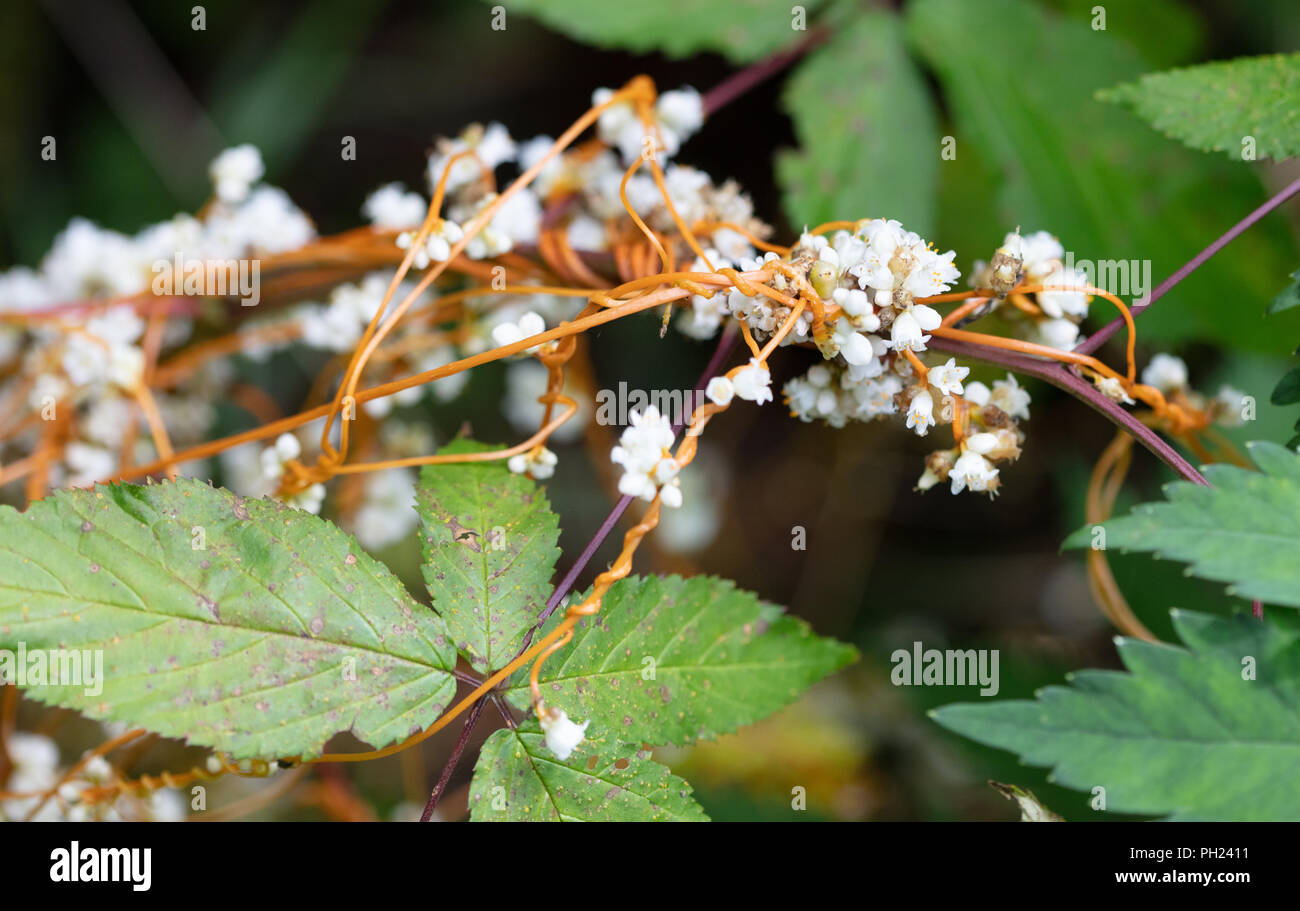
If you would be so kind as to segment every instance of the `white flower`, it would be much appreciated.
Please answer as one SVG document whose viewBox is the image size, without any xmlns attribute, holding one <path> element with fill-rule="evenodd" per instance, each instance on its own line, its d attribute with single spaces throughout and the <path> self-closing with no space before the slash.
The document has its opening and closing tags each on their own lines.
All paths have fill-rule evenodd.
<svg viewBox="0 0 1300 911">
<path fill-rule="evenodd" d="M 1077 324 L 1070 319 L 1062 318 L 1042 320 L 1036 324 L 1037 333 L 1042 344 L 1065 351 L 1070 351 L 1078 344 L 1079 328 Z"/>
<path fill-rule="evenodd" d="M 272 446 L 262 451 L 260 458 L 264 477 L 268 479 L 278 479 L 283 475 L 285 463 L 301 457 L 301 445 L 298 440 L 293 434 L 286 433 L 279 436 Z"/>
<path fill-rule="evenodd" d="M 707 398 L 716 405 L 725 407 L 732 401 L 735 391 L 732 382 L 725 376 L 714 376 L 707 385 L 705 392 Z"/>
<path fill-rule="evenodd" d="M 564 710 L 551 710 L 544 713 L 540 722 L 548 749 L 560 760 L 566 760 L 585 738 L 585 731 L 590 723 L 590 719 L 579 725 L 569 720 Z"/>
<path fill-rule="evenodd" d="M 1141 377 L 1144 384 L 1155 387 L 1163 393 L 1169 393 L 1186 388 L 1188 381 L 1188 370 L 1184 361 L 1178 357 L 1163 353 L 1156 353 L 1143 371 Z"/>
<path fill-rule="evenodd" d="M 611 455 L 612 461 L 623 466 L 624 472 L 619 482 L 619 491 L 624 495 L 651 501 L 660 492 L 663 505 L 674 508 L 681 507 L 682 497 L 678 475 L 680 468 L 669 452 L 675 438 L 668 418 L 653 406 L 631 415 L 631 426 L 625 429 Z"/>
<path fill-rule="evenodd" d="M 444 262 L 451 258 L 451 247 L 463 239 L 464 233 L 460 225 L 448 219 L 440 219 L 425 239 L 424 248 L 430 260 L 437 262 Z"/>
<path fill-rule="evenodd" d="M 227 204 L 239 204 L 247 198 L 250 187 L 264 175 L 263 163 L 259 150 L 251 144 L 244 144 L 224 150 L 210 164 L 209 171 L 218 199 Z"/>
<path fill-rule="evenodd" d="M 427 213 L 428 203 L 418 192 L 406 191 L 403 183 L 395 182 L 380 187 L 371 193 L 364 202 L 362 209 L 363 214 L 376 228 L 385 229 L 407 228 L 420 225 L 424 220 Z"/>
<path fill-rule="evenodd" d="M 1006 379 L 995 381 L 993 385 L 993 391 L 989 398 L 989 402 L 1013 418 L 1029 419 L 1029 414 L 1028 406 L 1032 403 L 1028 392 L 1019 386 L 1018 382 L 1012 374 L 1008 373 Z"/>
<path fill-rule="evenodd" d="M 682 142 L 699 129 L 704 119 L 703 99 L 697 91 L 688 86 L 681 89 L 662 93 L 655 104 L 654 121 L 665 155 L 670 158 L 676 155 Z M 631 102 L 622 102 L 605 109 L 598 119 L 597 132 L 603 142 L 618 149 L 625 163 L 629 165 L 643 153 L 647 133 Z M 603 104 L 613 96 L 613 90 L 601 87 L 592 94 L 593 105 Z"/>
<path fill-rule="evenodd" d="M 915 352 L 924 351 L 930 337 L 922 332 L 938 328 L 943 320 L 936 310 L 924 305 L 914 305 L 901 313 L 896 317 L 891 328 L 891 345 L 895 351 L 911 350 Z"/>
<path fill-rule="evenodd" d="M 515 455 L 508 460 L 507 465 L 510 471 L 517 474 L 530 474 L 534 479 L 541 480 L 553 476 L 558 459 L 555 453 L 545 447 L 541 447 L 528 453 Z"/>
<path fill-rule="evenodd" d="M 833 299 L 842 309 L 855 328 L 867 332 L 873 332 L 879 328 L 880 322 L 870 303 L 866 292 L 858 289 L 836 288 L 832 294 Z"/>
<path fill-rule="evenodd" d="M 757 359 L 751 358 L 749 365 L 739 370 L 732 379 L 735 395 L 743 399 L 753 401 L 760 405 L 774 398 L 770 387 L 771 379 L 770 373 L 767 367 L 759 363 Z"/>
<path fill-rule="evenodd" d="M 75 487 L 88 486 L 113 474 L 118 464 L 118 458 L 112 451 L 78 441 L 73 441 L 66 446 L 64 452 L 64 460 L 69 470 L 66 480 L 66 485 Z"/>
<path fill-rule="evenodd" d="M 485 169 L 491 171 L 516 156 L 517 148 L 504 125 L 494 122 L 485 127 L 480 124 L 474 124 L 464 130 L 457 139 L 440 139 L 437 152 L 429 157 L 427 175 L 430 188 L 435 188 L 447 169 L 452 157 L 466 151 L 473 151 L 472 155 L 459 158 L 451 165 L 447 175 L 446 192 L 450 194 L 478 179 Z"/>
<path fill-rule="evenodd" d="M 326 492 L 322 483 L 315 483 L 288 498 L 287 503 L 293 507 L 314 514 L 319 514 Z"/>
<path fill-rule="evenodd" d="M 955 495 L 967 487 L 974 492 L 982 492 L 988 490 L 991 482 L 998 476 L 998 470 L 982 455 L 967 446 L 950 471 L 951 492 Z"/>
<path fill-rule="evenodd" d="M 951 358 L 944 364 L 930 369 L 928 376 L 928 382 L 942 393 L 959 395 L 963 393 L 963 387 L 962 382 L 969 373 L 971 368 L 958 366 L 955 363 L 955 358 Z"/>
<path fill-rule="evenodd" d="M 1135 404 L 1134 400 L 1128 395 L 1118 377 L 1104 377 L 1098 376 L 1094 380 L 1097 389 L 1109 398 L 1123 404 Z"/>
<path fill-rule="evenodd" d="M 1044 313 L 1050 317 L 1057 318 L 1068 315 L 1078 318 L 1086 316 L 1089 308 L 1088 296 L 1081 291 L 1065 290 L 1045 290 L 1038 293 L 1037 300 Z M 1061 266 L 1040 280 L 1043 285 L 1071 288 L 1080 288 L 1087 285 L 1086 277 L 1077 271 Z"/>
<path fill-rule="evenodd" d="M 1235 426 L 1247 419 L 1246 411 L 1248 396 L 1240 390 L 1226 384 L 1220 387 L 1215 399 L 1220 409 L 1217 418 L 1218 422 L 1227 426 Z"/>
<path fill-rule="evenodd" d="M 965 384 L 963 395 L 968 402 L 979 407 L 989 404 L 991 393 L 989 389 L 984 383 L 977 381 L 973 381 Z"/>
<path fill-rule="evenodd" d="M 528 311 L 519 317 L 518 322 L 502 322 L 493 327 L 491 332 L 493 340 L 498 347 L 502 347 L 514 344 L 522 340 L 542 333 L 546 331 L 545 321 L 542 316 L 533 311 Z M 525 350 L 529 353 L 537 351 L 540 346 L 533 346 Z"/>
<path fill-rule="evenodd" d="M 923 436 L 927 434 L 929 427 L 935 426 L 935 420 L 933 416 L 933 399 L 927 391 L 921 390 L 913 396 L 909 409 L 906 426 L 910 429 L 914 429 L 918 436 Z"/>
</svg>

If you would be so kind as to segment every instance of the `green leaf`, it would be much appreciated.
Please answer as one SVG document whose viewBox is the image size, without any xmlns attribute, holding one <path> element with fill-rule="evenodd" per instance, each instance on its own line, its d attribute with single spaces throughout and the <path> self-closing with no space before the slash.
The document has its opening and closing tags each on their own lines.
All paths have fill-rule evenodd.
<svg viewBox="0 0 1300 911">
<path fill-rule="evenodd" d="M 550 582 L 558 556 L 559 525 L 541 488 L 529 478 L 512 473 L 502 461 L 424 466 L 415 500 L 422 524 L 425 583 L 456 647 L 477 671 L 494 671 L 510 662 L 520 650 L 526 631 L 535 625 L 551 590 Z M 444 453 L 476 452 L 493 448 L 469 441 L 457 441 L 440 450 Z"/>
<path fill-rule="evenodd" d="M 615 731 L 620 739 L 655 744 L 683 744 L 729 732 L 764 717 L 797 698 L 811 684 L 856 659 L 854 648 L 813 634 L 805 623 L 718 578 L 700 576 L 689 579 L 672 576 L 627 578 L 615 584 L 606 595 L 599 615 L 578 622 L 572 642 L 545 663 L 540 680 L 546 704 L 564 709 L 574 721 L 591 720 L 593 736 Z M 532 702 L 526 674 L 521 674 L 507 694 L 515 704 L 525 708 Z M 558 610 L 543 629 L 542 636 L 559 623 L 563 612 Z"/>
<path fill-rule="evenodd" d="M 1266 312 L 1271 315 L 1300 305 L 1300 270 L 1297 270 L 1290 275 L 1294 281 L 1280 292 L 1270 303 Z"/>
<path fill-rule="evenodd" d="M 1129 673 L 1087 669 L 1069 676 L 1070 687 L 1050 686 L 1038 692 L 1036 699 L 945 706 L 930 714 L 939 724 L 981 743 L 1016 752 L 1027 765 L 1053 768 L 1050 781 L 1081 791 L 1105 788 L 1106 809 L 1112 812 L 1164 816 L 1174 820 L 1288 820 L 1300 817 L 1300 791 L 1286 786 L 1300 760 L 1300 617 L 1274 614 L 1267 623 L 1246 615 L 1230 618 L 1174 610 L 1172 621 L 1187 649 L 1120 637 L 1117 648 Z"/>
<path fill-rule="evenodd" d="M 1282 159 L 1300 153 L 1300 53 L 1236 59 L 1144 75 L 1139 80 L 1097 93 L 1101 100 L 1130 105 L 1136 114 L 1164 134 L 1198 150 L 1226 152 L 1229 159 L 1242 161 L 1244 137 L 1255 139 L 1255 158 Z"/>
<path fill-rule="evenodd" d="M 1284 375 L 1272 392 L 1270 400 L 1273 405 L 1289 405 L 1300 401 L 1300 366 Z"/>
<path fill-rule="evenodd" d="M 125 484 L 56 492 L 22 512 L 0 506 L 0 646 L 4 648 L 103 650 L 102 693 L 82 685 L 28 686 L 27 696 L 102 720 L 116 720 L 244 757 L 317 756 L 330 736 L 345 730 L 379 748 L 432 724 L 453 697 L 455 652 L 438 617 L 411 597 L 386 568 L 362 552 L 354 539 L 323 519 L 273 501 L 245 499 L 194 480 L 143 486 Z"/>
<path fill-rule="evenodd" d="M 638 751 L 634 746 L 606 739 L 584 740 L 566 760 L 560 762 L 548 748 L 535 718 L 513 731 L 504 727 L 494 732 L 482 746 L 471 784 L 469 802 L 471 821 L 707 821 L 707 816 L 692 796 L 689 784 L 649 757 L 649 751 Z"/>
<path fill-rule="evenodd" d="M 618 47 L 641 53 L 658 51 L 676 59 L 704 51 L 716 51 L 736 63 L 754 60 L 797 43 L 807 32 L 795 30 L 791 4 L 780 0 L 658 0 L 654 3 L 614 2 L 607 0 L 516 0 L 509 5 L 509 14 L 521 13 L 533 17 L 552 28 L 579 41 L 607 48 Z M 826 0 L 813 0 L 801 4 L 809 17 Z"/>
<path fill-rule="evenodd" d="M 910 228 L 926 235 L 933 226 L 940 143 L 933 101 L 904 44 L 902 28 L 897 16 L 889 11 L 864 13 L 801 64 L 783 90 L 783 105 L 792 118 L 800 150 L 781 152 L 776 163 L 778 179 L 783 189 L 784 207 L 791 224 L 812 226 L 829 220 L 886 217 L 899 219 Z"/>
<path fill-rule="evenodd" d="M 1262 189 L 1256 172 L 1192 152 L 1134 124 L 1126 111 L 1094 100 L 1094 90 L 1139 76 L 1148 66 L 1129 44 L 1082 22 L 1053 15 L 1024 0 L 916 0 L 906 6 L 908 34 L 915 49 L 937 75 L 952 115 L 957 159 L 975 153 L 993 173 L 995 206 L 985 214 L 987 248 L 961 250 L 964 263 L 989 256 L 1007 230 L 1050 231 L 1081 261 L 1150 269 L 1149 281 L 1129 281 L 1120 296 L 1131 299 L 1183 265 L 1229 225 L 1263 201 Z M 1249 303 L 1276 293 L 1271 276 L 1282 274 L 1295 258 L 1291 240 L 1280 222 L 1253 234 L 1250 256 L 1217 256 L 1179 285 L 1176 298 L 1161 302 L 1141 316 L 1141 337 L 1168 345 L 1195 339 L 1261 351 L 1280 351 L 1292 328 L 1300 327 L 1300 309 L 1284 324 L 1266 322 Z M 1096 308 L 1094 320 L 1108 320 L 1112 313 Z M 1205 197 L 1204 187 L 1215 186 L 1212 198 Z M 1234 289 L 1225 305 L 1224 288 Z"/>
<path fill-rule="evenodd" d="M 1129 516 L 1104 522 L 1107 547 L 1147 552 L 1189 564 L 1188 573 L 1202 578 L 1229 583 L 1229 594 L 1300 608 L 1300 454 L 1271 442 L 1254 442 L 1248 445 L 1259 472 L 1225 464 L 1209 465 L 1202 469 L 1210 487 L 1180 480 L 1164 486 L 1167 502 L 1138 505 Z M 1091 525 L 1083 527 L 1067 538 L 1064 547 L 1086 547 L 1092 543 Z"/>
</svg>

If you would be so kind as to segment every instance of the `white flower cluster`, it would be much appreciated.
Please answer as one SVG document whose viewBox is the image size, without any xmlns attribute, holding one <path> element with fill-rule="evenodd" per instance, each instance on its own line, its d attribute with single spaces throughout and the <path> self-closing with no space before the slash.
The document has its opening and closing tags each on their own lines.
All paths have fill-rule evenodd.
<svg viewBox="0 0 1300 911">
<path fill-rule="evenodd" d="M 124 794 L 110 801 L 86 802 L 83 796 L 88 789 L 112 784 L 117 778 L 110 764 L 101 757 L 92 757 L 74 776 L 59 786 L 52 797 L 43 803 L 33 819 L 42 822 L 65 821 L 81 822 L 94 821 L 182 821 L 186 815 L 186 807 L 180 795 L 173 789 L 157 790 L 142 800 Z M 6 791 L 16 794 L 42 793 L 54 787 L 61 779 L 59 750 L 54 741 L 43 735 L 18 731 L 11 734 L 7 741 L 8 754 L 13 766 L 5 786 Z M 0 821 L 23 821 L 43 802 L 35 796 L 0 799 Z"/>
<path fill-rule="evenodd" d="M 656 407 L 650 406 L 644 410 L 630 414 L 630 425 L 623 431 L 618 445 L 612 451 L 611 460 L 624 468 L 618 487 L 621 494 L 651 501 L 659 494 L 663 506 L 680 507 L 682 502 L 679 474 L 680 468 L 670 452 L 675 439 L 669 418 L 661 414 Z"/>
<path fill-rule="evenodd" d="M 1164 353 L 1156 353 L 1141 373 L 1141 382 L 1157 389 L 1168 398 L 1175 397 L 1183 400 L 1193 409 L 1209 412 L 1214 421 L 1225 426 L 1236 426 L 1249 419 L 1248 412 L 1251 401 L 1245 393 L 1227 384 L 1222 384 L 1213 399 L 1208 399 L 1190 387 L 1188 366 L 1181 358 Z"/>
<path fill-rule="evenodd" d="M 1079 335 L 1079 324 L 1089 311 L 1089 295 L 1078 289 L 1088 285 L 1087 275 L 1065 265 L 1065 250 L 1059 240 L 1048 232 L 1040 231 L 1023 236 L 1018 231 L 1007 234 L 991 262 L 976 261 L 970 279 L 971 286 L 1004 293 L 992 303 L 997 307 L 1005 298 L 1005 293 L 1017 284 L 1055 286 L 1052 290 L 1035 292 L 1029 297 L 1041 311 L 1041 316 L 1024 317 L 1030 320 L 1029 340 L 1063 350 L 1072 350 L 1083 340 Z"/>
</svg>

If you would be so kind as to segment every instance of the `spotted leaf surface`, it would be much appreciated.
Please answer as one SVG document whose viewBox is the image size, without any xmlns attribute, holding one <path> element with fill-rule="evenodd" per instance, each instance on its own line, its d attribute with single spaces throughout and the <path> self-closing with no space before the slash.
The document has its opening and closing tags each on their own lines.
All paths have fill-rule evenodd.
<svg viewBox="0 0 1300 911">
<path fill-rule="evenodd" d="M 417 493 L 417 509 L 421 515 L 425 582 L 457 648 L 478 672 L 500 669 L 518 654 L 526 631 L 535 624 L 551 590 L 550 582 L 558 555 L 559 522 L 540 487 L 527 477 L 510 472 L 502 461 L 425 466 Z M 479 451 L 489 448 L 470 441 L 458 441 L 441 450 L 446 453 Z"/>
<path fill-rule="evenodd" d="M 349 731 L 377 748 L 403 738 L 435 721 L 454 693 L 455 652 L 437 615 L 414 600 L 387 569 L 361 551 L 354 539 L 323 519 L 270 500 L 246 499 L 193 480 L 143 486 L 125 484 L 57 492 L 21 512 L 0 506 L 0 649 L 101 651 L 102 686 L 28 682 L 28 697 L 247 757 L 313 756 L 334 733 Z"/>
<path fill-rule="evenodd" d="M 693 798 L 689 784 L 631 745 L 604 739 L 586 740 L 563 762 L 548 749 L 536 720 L 530 720 L 517 730 L 499 729 L 485 741 L 473 774 L 469 802 L 472 821 L 708 821 L 704 811 Z"/>
<path fill-rule="evenodd" d="M 682 744 L 730 732 L 764 717 L 797 698 L 811 684 L 851 662 L 857 655 L 852 647 L 814 635 L 808 625 L 722 579 L 704 576 L 690 578 L 629 577 L 610 588 L 599 615 L 578 622 L 572 642 L 544 663 L 541 678 L 543 698 L 577 722 L 591 719 L 591 736 L 613 735 L 633 743 Z M 531 700 L 526 674 L 519 675 L 508 695 L 518 705 L 525 708 Z M 556 611 L 543 632 L 559 623 L 563 611 Z"/>
</svg>

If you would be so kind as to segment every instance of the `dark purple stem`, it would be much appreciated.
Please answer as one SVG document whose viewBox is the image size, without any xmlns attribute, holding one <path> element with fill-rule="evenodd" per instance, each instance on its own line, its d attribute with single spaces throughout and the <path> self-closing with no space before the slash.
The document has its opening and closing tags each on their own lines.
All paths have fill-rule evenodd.
<svg viewBox="0 0 1300 911">
<path fill-rule="evenodd" d="M 1087 382 L 1066 368 L 1028 356 L 989 346 L 935 336 L 930 343 L 930 347 L 966 357 L 1000 365 L 1017 372 L 1037 377 L 1060 388 L 1081 400 L 1123 429 L 1186 480 L 1208 487 L 1208 482 L 1201 473 L 1180 455 L 1154 431 Z"/>
<path fill-rule="evenodd" d="M 1169 291 L 1234 239 L 1270 212 L 1295 195 L 1300 192 L 1300 178 L 1285 186 L 1282 190 L 1249 214 L 1159 285 L 1145 301 L 1135 304 L 1131 309 L 1132 316 L 1136 316 Z M 1088 338 L 1075 349 L 1078 353 L 1091 354 L 1126 324 L 1121 317 L 1113 320 Z"/>
<path fill-rule="evenodd" d="M 805 38 L 789 49 L 751 65 L 735 73 L 703 95 L 703 103 L 706 118 L 793 63 L 829 37 L 829 31 L 819 27 L 810 32 Z"/>
<path fill-rule="evenodd" d="M 433 790 L 420 818 L 420 822 L 429 822 L 442 795 L 468 743 L 470 735 L 486 703 L 486 696 L 475 702 L 468 714 L 460 736 Z"/>
</svg>

